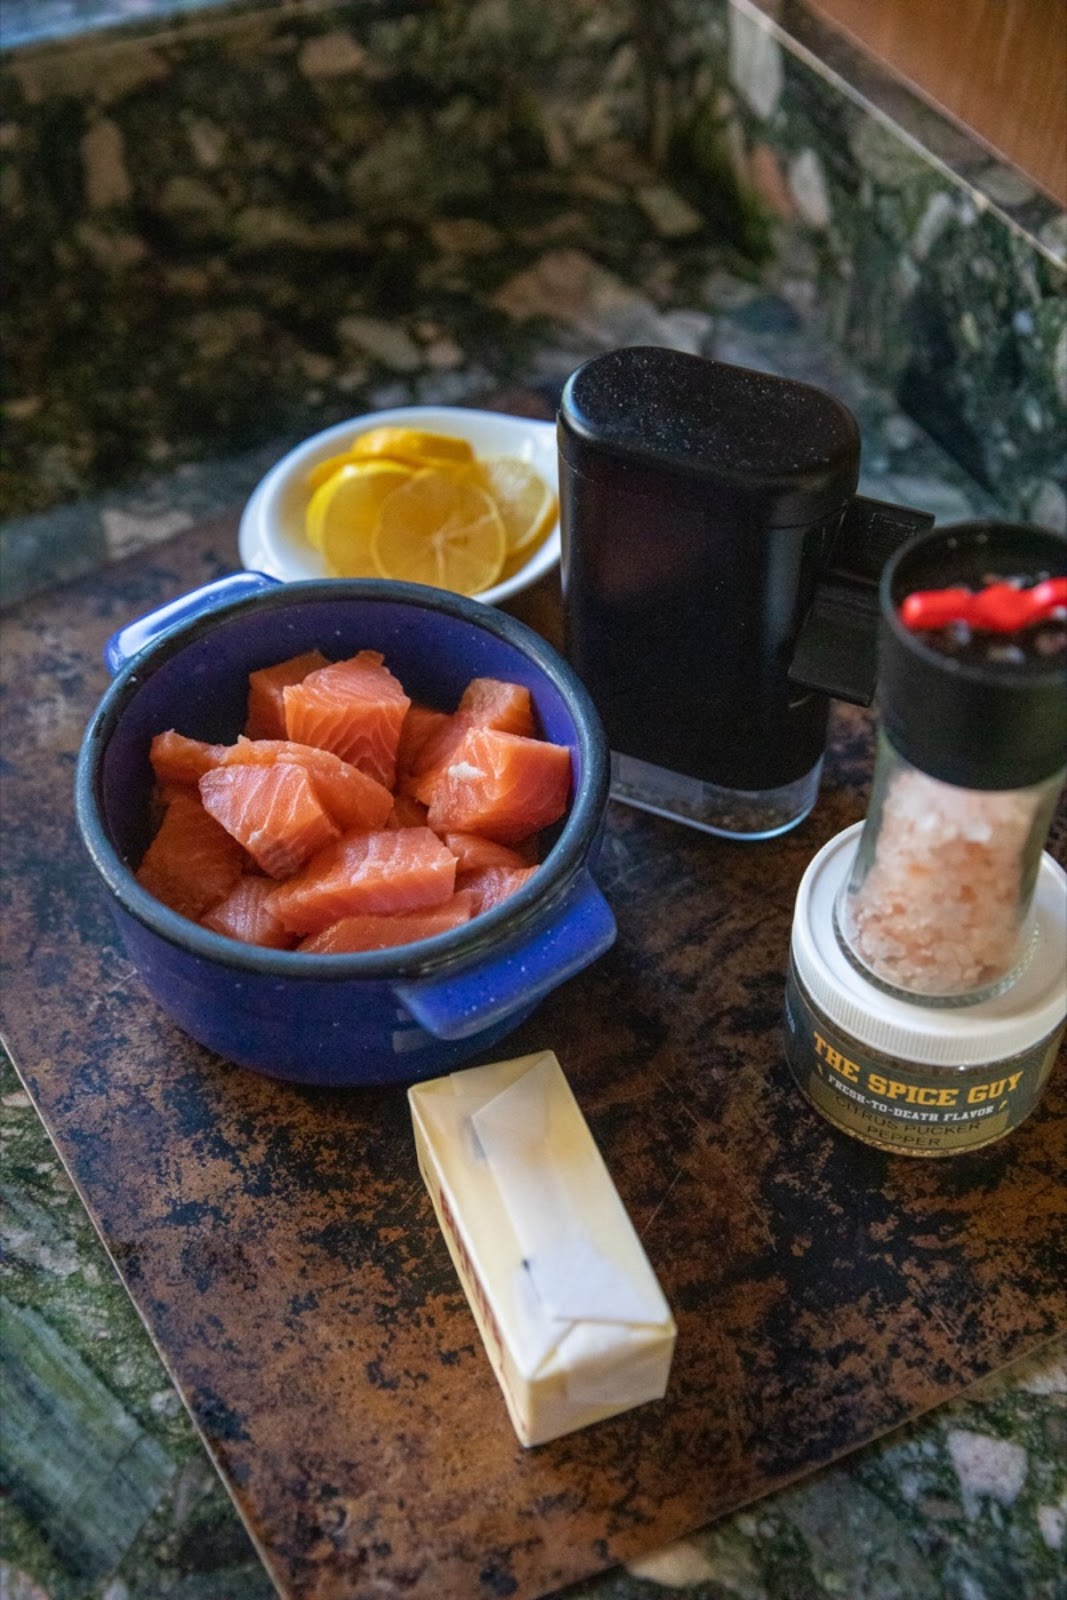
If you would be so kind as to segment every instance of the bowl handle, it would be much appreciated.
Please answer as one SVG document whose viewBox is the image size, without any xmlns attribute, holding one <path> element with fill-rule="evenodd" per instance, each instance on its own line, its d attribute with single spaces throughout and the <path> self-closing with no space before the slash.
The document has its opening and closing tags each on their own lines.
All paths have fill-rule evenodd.
<svg viewBox="0 0 1067 1600">
<path fill-rule="evenodd" d="M 551 990 L 593 962 L 611 946 L 617 933 L 613 912 L 587 870 L 582 870 L 565 902 L 547 927 L 542 922 L 529 934 L 463 976 L 422 979 L 394 986 L 394 993 L 421 1026 L 437 1038 L 460 1040 L 502 1021 L 519 1008 L 532 1007 Z"/>
<path fill-rule="evenodd" d="M 223 604 L 275 586 L 278 580 L 261 573 L 245 571 L 213 581 L 129 623 L 109 637 L 104 649 L 104 662 L 110 674 L 114 677 L 126 663 L 170 627 L 190 620 Z"/>
</svg>

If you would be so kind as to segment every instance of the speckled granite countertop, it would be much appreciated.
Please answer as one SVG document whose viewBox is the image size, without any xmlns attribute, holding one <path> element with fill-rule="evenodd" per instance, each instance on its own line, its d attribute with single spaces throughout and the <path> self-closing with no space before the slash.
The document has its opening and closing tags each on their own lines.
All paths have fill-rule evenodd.
<svg viewBox="0 0 1067 1600">
<path fill-rule="evenodd" d="M 148 22 L 0 52 L 0 121 L 11 291 L 3 301 L 6 472 L 0 492 L 6 593 L 23 592 L 43 551 L 61 576 L 126 546 L 131 529 L 119 506 L 103 521 L 78 516 L 79 501 L 140 483 L 175 527 L 166 477 L 394 400 L 459 401 L 506 381 L 559 383 L 589 345 L 666 341 L 700 349 L 721 302 L 721 272 L 775 290 L 783 319 L 804 322 L 877 382 L 1013 516 L 1067 528 L 1062 419 L 1067 411 L 1067 217 L 1020 178 L 846 52 L 785 0 L 671 0 L 652 8 L 614 0 L 470 0 L 234 1 L 192 13 L 146 2 Z M 60 506 L 74 507 L 63 520 L 35 521 Z"/>
<path fill-rule="evenodd" d="M 175 534 L 242 500 L 267 464 L 307 429 L 374 406 L 426 402 L 552 404 L 564 376 L 585 356 L 617 343 L 665 343 L 806 378 L 839 393 L 862 421 L 864 492 L 930 508 L 942 522 L 1000 511 L 1067 526 L 1059 422 L 1067 402 L 1064 218 L 1024 184 L 882 84 L 852 73 L 802 26 L 785 38 L 789 6 L 676 2 L 652 25 L 621 4 L 546 4 L 534 49 L 518 4 L 219 6 L 220 32 L 171 8 L 85 53 L 60 41 L 7 54 L 0 135 L 10 163 L 3 199 L 18 227 L 5 399 L 12 471 L 0 541 L 9 604 Z M 24 1600 L 266 1600 L 272 1586 L 11 1065 L 2 1063 L 4 1246 L 0 1371 L 36 1420 L 28 1435 L 3 1422 L 5 1499 L 0 1510 L 0 1595 Z M 1061 1341 L 917 1422 L 690 1538 L 571 1591 L 572 1600 L 649 1600 L 673 1590 L 708 1600 L 1054 1600 L 1067 1595 L 1067 1346 Z M 153 100 L 174 135 L 146 139 Z M 417 196 L 397 188 L 413 162 L 421 174 Z"/>
</svg>

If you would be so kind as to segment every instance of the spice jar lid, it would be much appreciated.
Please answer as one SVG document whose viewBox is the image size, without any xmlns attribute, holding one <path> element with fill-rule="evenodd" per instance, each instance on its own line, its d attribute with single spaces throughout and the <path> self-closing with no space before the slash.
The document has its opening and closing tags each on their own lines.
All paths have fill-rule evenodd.
<svg viewBox="0 0 1067 1600">
<path fill-rule="evenodd" d="M 1032 955 L 1016 982 L 1007 991 L 974 1004 L 928 1006 L 893 997 L 868 980 L 846 957 L 834 929 L 834 907 L 855 855 L 863 825 L 859 822 L 832 838 L 810 862 L 798 890 L 792 936 L 792 953 L 797 975 L 810 997 L 830 1021 L 859 1042 L 896 1059 L 926 1065 L 966 1067 L 1008 1059 L 1035 1045 L 1054 1031 L 1067 1015 L 1067 874 L 1047 853 L 1043 855 L 1033 902 L 1035 929 Z"/>
<path fill-rule="evenodd" d="M 900 618 L 900 604 L 913 592 L 959 585 L 975 590 L 996 579 L 1033 582 L 1041 576 L 1067 576 L 1067 538 L 1050 530 L 1019 524 L 975 522 L 934 530 L 901 547 L 885 566 L 882 577 L 877 698 L 883 727 L 896 750 L 915 766 L 937 779 L 966 789 L 1007 790 L 1041 783 L 1062 770 L 1067 754 L 1067 656 L 1025 658 L 1022 666 L 987 655 L 986 659 L 968 659 L 934 647 L 921 633 L 909 631 Z"/>
</svg>

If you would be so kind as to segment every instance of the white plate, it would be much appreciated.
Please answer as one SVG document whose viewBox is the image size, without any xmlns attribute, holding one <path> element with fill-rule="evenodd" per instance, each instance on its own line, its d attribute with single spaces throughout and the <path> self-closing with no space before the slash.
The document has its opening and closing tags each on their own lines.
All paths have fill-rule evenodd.
<svg viewBox="0 0 1067 1600">
<path fill-rule="evenodd" d="M 323 556 L 308 543 L 303 529 L 308 496 L 304 480 L 308 471 L 318 462 L 343 451 L 358 434 L 380 425 L 403 425 L 467 438 L 477 455 L 511 454 L 529 462 L 558 494 L 558 465 L 555 424 L 548 422 L 459 407 L 412 406 L 366 414 L 320 432 L 295 447 L 269 471 L 254 490 L 243 511 L 239 529 L 239 551 L 244 567 L 285 581 L 330 577 Z M 522 591 L 557 565 L 561 554 L 559 521 L 520 571 L 474 597 L 493 605 Z"/>
</svg>

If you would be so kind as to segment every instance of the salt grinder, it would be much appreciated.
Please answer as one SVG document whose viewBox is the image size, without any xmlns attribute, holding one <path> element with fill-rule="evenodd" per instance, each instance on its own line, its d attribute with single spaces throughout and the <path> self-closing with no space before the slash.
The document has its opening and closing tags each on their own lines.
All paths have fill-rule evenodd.
<svg viewBox="0 0 1067 1600">
<path fill-rule="evenodd" d="M 925 536 L 891 560 L 884 576 L 878 695 L 880 733 L 868 816 L 852 868 L 837 903 L 838 929 L 850 954 L 876 983 L 927 1002 L 975 1002 L 1010 984 L 1028 953 L 1031 906 L 1039 865 L 1067 763 L 1067 623 L 1056 615 L 1054 580 L 1067 572 L 1067 541 L 1036 528 L 973 523 Z M 941 626 L 933 604 L 955 593 L 965 617 L 967 601 L 1007 579 L 1020 583 L 1006 598 L 1035 596 L 1033 624 L 1020 630 L 973 627 L 962 616 Z M 1042 585 L 1054 592 L 1045 625 L 1036 607 Z M 917 625 L 907 623 L 909 601 Z"/>
<path fill-rule="evenodd" d="M 882 581 L 878 688 L 879 738 L 867 819 L 831 839 L 809 864 L 796 899 L 785 1007 L 786 1056 L 799 1087 L 834 1124 L 862 1140 L 898 1154 L 941 1155 L 977 1149 L 1015 1128 L 1037 1105 L 1055 1060 L 1067 1013 L 1067 874 L 1044 848 L 1067 764 L 1067 539 L 1044 529 L 975 522 L 921 536 L 890 559 Z"/>
<path fill-rule="evenodd" d="M 558 421 L 566 651 L 596 702 L 612 749 L 612 796 L 709 831 L 736 837 L 768 838 L 798 824 L 816 801 L 827 728 L 829 695 L 869 704 L 876 674 L 877 584 L 887 555 L 933 521 L 932 516 L 856 496 L 861 443 L 855 418 L 839 400 L 809 385 L 672 350 L 634 347 L 611 351 L 580 366 L 565 385 Z"/>
</svg>

